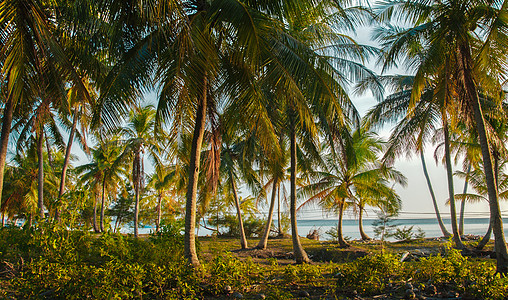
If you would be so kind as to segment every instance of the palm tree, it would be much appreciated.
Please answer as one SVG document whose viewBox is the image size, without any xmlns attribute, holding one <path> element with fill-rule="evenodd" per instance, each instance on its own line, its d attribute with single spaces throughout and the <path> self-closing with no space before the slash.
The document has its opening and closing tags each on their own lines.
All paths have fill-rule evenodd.
<svg viewBox="0 0 508 300">
<path fill-rule="evenodd" d="M 57 16 L 54 2 L 47 3 L 39 0 L 23 1 L 17 1 L 2 0 L 0 4 L 0 24 L 1 28 L 0 47 L 2 72 L 5 83 L 3 87 L 5 103 L 0 140 L 0 196 L 3 185 L 3 179 L 9 138 L 13 117 L 17 111 L 21 112 L 28 111 L 26 106 L 22 110 L 21 105 L 27 105 L 38 100 L 48 98 L 48 86 L 58 86 L 66 82 L 71 82 L 85 99 L 89 99 L 88 93 L 61 43 L 63 34 L 59 31 L 58 25 L 60 20 Z M 42 198 L 42 189 L 39 196 Z"/>
<path fill-rule="evenodd" d="M 426 54 L 419 64 L 412 92 L 412 100 L 416 101 L 424 90 L 429 78 L 437 78 L 438 83 L 436 94 L 443 95 L 448 101 L 453 97 L 459 100 L 463 112 L 470 124 L 476 128 L 481 149 L 488 189 L 489 201 L 497 254 L 497 272 L 504 274 L 508 273 L 508 251 L 504 236 L 498 196 L 493 170 L 492 158 L 478 91 L 480 87 L 495 99 L 500 96 L 495 94 L 501 88 L 500 77 L 506 75 L 506 69 L 495 62 L 505 60 L 507 55 L 503 51 L 506 47 L 506 29 L 508 25 L 503 17 L 508 5 L 508 1 L 490 1 L 486 0 L 476 1 L 461 0 L 439 1 L 425 1 L 386 1 L 378 8 L 380 19 L 389 20 L 393 16 L 404 19 L 414 27 L 400 34 L 398 41 L 387 53 L 388 61 L 395 63 L 396 58 L 407 54 L 408 46 L 416 40 L 426 41 Z"/>
<path fill-rule="evenodd" d="M 364 206 L 369 199 L 373 205 L 396 211 L 400 208 L 400 199 L 393 189 L 389 187 L 390 181 L 405 185 L 407 180 L 400 172 L 379 164 L 377 160 L 382 148 L 382 142 L 371 132 L 366 132 L 360 127 L 348 138 L 349 132 L 342 132 L 342 146 L 338 147 L 339 153 L 330 152 L 326 157 L 325 162 L 326 169 L 313 173 L 315 181 L 300 189 L 302 194 L 310 197 L 301 204 L 299 209 L 313 203 L 317 203 L 326 210 L 332 211 L 338 214 L 339 219 L 338 226 L 338 243 L 343 247 L 349 246 L 342 236 L 342 222 L 343 214 L 348 205 L 358 205 L 360 217 Z"/>
<path fill-rule="evenodd" d="M 279 138 L 279 145 L 281 152 L 267 157 L 265 162 L 261 163 L 263 167 L 260 171 L 260 177 L 264 176 L 268 177 L 268 181 L 262 189 L 266 191 L 271 185 L 271 199 L 269 203 L 269 208 L 267 221 L 262 235 L 256 247 L 259 249 L 266 249 L 270 233 L 277 192 L 281 188 L 282 184 L 288 177 L 287 173 L 286 173 L 289 162 L 288 149 L 286 140 L 284 140 L 282 134 Z M 280 228 L 281 219 L 279 214 L 278 222 Z M 264 196 L 264 193 L 259 196 Z"/>
<path fill-rule="evenodd" d="M 124 149 L 118 158 L 118 163 L 127 159 L 132 160 L 131 175 L 132 184 L 134 188 L 135 196 L 134 221 L 134 235 L 138 238 L 139 214 L 139 207 L 140 197 L 144 187 L 144 155 L 146 151 L 152 157 L 160 153 L 159 148 L 163 146 L 164 140 L 163 130 L 155 132 L 155 110 L 153 106 L 149 106 L 135 108 L 131 113 L 129 123 L 122 129 L 121 133 L 124 138 Z"/>
<path fill-rule="evenodd" d="M 118 184 L 122 180 L 122 176 L 126 171 L 124 166 L 118 162 L 118 158 L 120 155 L 122 150 L 118 140 L 113 139 L 109 141 L 100 141 L 98 147 L 92 150 L 92 162 L 76 167 L 76 171 L 81 174 L 80 182 L 83 183 L 88 182 L 89 188 L 95 191 L 93 214 L 93 223 L 95 232 L 104 232 L 105 204 L 108 189 L 112 194 L 117 190 Z M 100 222 L 98 227 L 96 222 L 98 193 L 100 194 L 101 200 Z"/>
<path fill-rule="evenodd" d="M 363 92 L 367 88 L 375 89 L 378 85 L 376 81 L 380 81 L 386 86 L 395 92 L 384 99 L 382 93 L 377 93 L 377 99 L 382 98 L 378 104 L 369 110 L 366 116 L 366 126 L 375 128 L 380 127 L 387 123 L 399 120 L 395 127 L 392 130 L 389 140 L 389 144 L 384 157 L 384 161 L 388 164 L 392 164 L 395 158 L 401 155 L 405 155 L 409 156 L 414 152 L 419 153 L 423 171 L 432 201 L 439 227 L 446 238 L 451 236 L 443 223 L 429 175 L 427 169 L 424 153 L 425 144 L 434 136 L 436 129 L 436 124 L 439 119 L 439 113 L 438 108 L 435 102 L 430 101 L 432 94 L 430 91 L 422 95 L 422 100 L 418 102 L 411 113 L 408 113 L 410 103 L 411 91 L 413 80 L 413 76 L 402 76 L 398 75 L 394 76 L 387 75 L 385 76 L 375 77 L 360 83 L 358 89 Z"/>
</svg>

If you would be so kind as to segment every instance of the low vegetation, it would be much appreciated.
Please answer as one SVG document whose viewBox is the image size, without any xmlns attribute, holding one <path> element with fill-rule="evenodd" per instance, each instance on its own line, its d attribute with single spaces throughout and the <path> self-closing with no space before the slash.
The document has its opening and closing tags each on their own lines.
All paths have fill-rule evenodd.
<svg viewBox="0 0 508 300">
<path fill-rule="evenodd" d="M 267 250 L 234 250 L 239 248 L 237 240 L 213 237 L 199 238 L 198 249 L 203 267 L 196 272 L 188 266 L 183 256 L 183 237 L 178 226 L 165 226 L 160 233 L 137 239 L 131 236 L 107 233 L 98 235 L 90 232 L 67 230 L 45 224 L 31 229 L 3 228 L 0 232 L 0 246 L 1 276 L 0 297 L 20 299 L 131 299 L 219 299 L 223 298 L 268 299 L 291 299 L 300 298 L 323 299 L 344 299 L 358 297 L 366 299 L 386 299 L 420 297 L 461 297 L 465 299 L 505 299 L 508 295 L 508 279 L 495 275 L 495 260 L 488 258 L 473 258 L 464 256 L 458 251 L 449 247 L 450 242 L 435 240 L 417 240 L 399 243 L 388 243 L 381 247 L 378 242 L 351 242 L 350 248 L 341 248 L 335 243 L 302 239 L 313 264 L 292 265 L 291 241 L 285 238 L 271 239 Z M 402 253 L 416 249 L 430 249 L 430 256 L 401 261 Z"/>
</svg>

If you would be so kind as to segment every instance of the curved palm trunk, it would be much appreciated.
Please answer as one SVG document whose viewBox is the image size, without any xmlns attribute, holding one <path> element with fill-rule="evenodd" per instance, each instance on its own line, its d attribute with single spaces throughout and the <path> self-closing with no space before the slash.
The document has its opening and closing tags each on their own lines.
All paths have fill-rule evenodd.
<svg viewBox="0 0 508 300">
<path fill-rule="evenodd" d="M 508 250 L 505 239 L 501 214 L 497 185 L 495 181 L 490 148 L 485 128 L 485 122 L 480 104 L 476 86 L 472 76 L 473 72 L 473 62 L 470 49 L 468 44 L 464 43 L 460 48 L 458 61 L 461 78 L 463 82 L 466 95 L 466 100 L 473 109 L 475 122 L 482 154 L 487 187 L 490 211 L 492 222 L 492 228 L 495 238 L 495 243 L 497 266 L 497 272 L 503 274 L 508 274 Z"/>
<path fill-rule="evenodd" d="M 349 247 L 349 245 L 345 240 L 343 237 L 343 225 L 342 227 L 343 219 L 343 214 L 345 206 L 345 199 L 342 199 L 339 208 L 339 218 L 337 228 L 338 228 L 337 237 L 339 244 L 342 247 Z"/>
<path fill-rule="evenodd" d="M 198 183 L 200 160 L 200 155 L 205 128 L 207 104 L 207 80 L 206 73 L 203 82 L 203 88 L 201 98 L 197 107 L 195 123 L 189 163 L 189 178 L 186 196 L 185 232 L 184 237 L 184 254 L 189 263 L 195 267 L 199 267 L 200 263 L 197 255 L 195 243 L 196 204 L 196 200 Z"/>
<path fill-rule="evenodd" d="M 103 232 L 104 232 L 104 225 L 105 207 L 105 191 L 106 179 L 106 175 L 104 175 L 102 185 L 102 190 L 101 203 L 100 222 L 100 231 Z"/>
<path fill-rule="evenodd" d="M 94 232 L 99 233 L 97 232 L 101 232 L 100 231 L 97 225 L 97 191 L 95 194 L 94 200 L 93 217 L 93 222 Z"/>
<path fill-rule="evenodd" d="M 261 238 L 257 246 L 255 247 L 258 249 L 266 249 L 272 221 L 275 202 L 276 192 L 278 179 L 274 176 L 273 181 L 273 182 L 271 198 L 267 222 L 265 226 L 265 229 Z"/>
<path fill-rule="evenodd" d="M 73 121 L 66 149 L 62 170 L 59 189 L 58 199 L 60 202 L 64 192 L 66 180 L 66 175 L 70 159 L 71 151 L 72 146 L 77 125 L 78 116 L 79 114 L 75 108 L 74 112 Z M 55 212 L 55 221 L 60 222 L 60 209 L 57 205 Z"/>
<path fill-rule="evenodd" d="M 238 198 L 237 191 L 232 172 L 230 171 L 231 184 L 237 213 L 238 220 L 239 222 L 239 226 L 241 241 L 241 248 L 244 249 L 248 248 L 248 245 L 245 233 L 244 228 L 242 217 L 239 200 Z"/>
<path fill-rule="evenodd" d="M 450 216 L 452 228 L 453 238 L 455 245 L 458 249 L 464 248 L 458 229 L 456 210 L 455 196 L 453 182 L 453 174 L 451 162 L 450 148 L 449 130 L 445 112 L 443 114 L 443 119 L 445 151 L 445 156 L 447 176 L 449 197 L 450 209 Z"/>
<path fill-rule="evenodd" d="M 291 156 L 291 171 L 290 186 L 291 190 L 290 195 L 290 213 L 292 233 L 292 238 L 293 250 L 296 262 L 297 263 L 306 263 L 311 262 L 301 244 L 299 237 L 297 228 L 296 211 L 296 176 L 297 168 L 296 145 L 296 134 L 294 124 L 292 124 L 291 137 L 291 144 L 290 148 Z"/>
<path fill-rule="evenodd" d="M 159 232 L 160 230 L 160 225 L 162 213 L 161 205 L 162 203 L 162 197 L 163 197 L 162 193 L 159 193 L 158 196 L 157 212 L 156 227 L 156 232 Z"/>
<path fill-rule="evenodd" d="M 0 140 L 0 203 L 1 205 L 3 187 L 4 175 L 9 137 L 10 134 L 12 121 L 13 118 L 14 102 L 9 98 L 5 105 L 4 110 Z"/>
<path fill-rule="evenodd" d="M 430 192 L 433 203 L 434 208 L 439 226 L 443 234 L 446 238 L 450 237 L 451 235 L 446 228 L 442 220 L 437 202 L 433 189 L 427 169 L 423 151 L 420 151 L 420 156 L 422 164 L 423 170 L 426 180 L 429 191 Z"/>
<path fill-rule="evenodd" d="M 489 225 L 486 233 L 483 237 L 479 242 L 476 248 L 478 250 L 482 250 L 490 240 L 490 239 L 492 232 L 492 219 L 489 219 Z"/>
<path fill-rule="evenodd" d="M 464 223 L 465 203 L 465 199 L 463 199 L 461 203 L 460 217 L 459 226 L 459 234 L 462 236 L 464 233 Z M 468 177 L 471 170 L 471 164 L 469 164 L 468 167 L 465 180 L 463 192 L 464 196 L 467 192 L 468 188 L 468 181 L 467 177 Z"/>
<path fill-rule="evenodd" d="M 41 129 L 38 129 L 36 134 L 37 142 L 38 167 L 38 202 L 39 216 L 42 220 L 44 217 L 44 203 L 43 198 L 44 182 L 43 149 L 43 133 Z"/>
<path fill-rule="evenodd" d="M 371 239 L 365 232 L 363 226 L 363 213 L 364 209 L 361 205 L 359 208 L 359 229 L 362 240 L 371 240 Z"/>
</svg>

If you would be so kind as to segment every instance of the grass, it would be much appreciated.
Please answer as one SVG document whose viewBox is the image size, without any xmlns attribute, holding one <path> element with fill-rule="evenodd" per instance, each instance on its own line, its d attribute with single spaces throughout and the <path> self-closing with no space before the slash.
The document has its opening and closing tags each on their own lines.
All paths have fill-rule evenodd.
<svg viewBox="0 0 508 300">
<path fill-rule="evenodd" d="M 406 294 L 409 284 L 416 297 L 446 297 L 459 295 L 463 299 L 505 299 L 508 295 L 508 281 L 494 274 L 496 262 L 489 258 L 475 258 L 465 257 L 450 247 L 449 241 L 433 240 L 421 240 L 408 242 L 388 243 L 382 246 L 377 242 L 352 242 L 349 248 L 341 248 L 329 241 L 318 241 L 302 238 L 302 243 L 312 260 L 311 264 L 297 265 L 293 263 L 291 238 L 271 238 L 265 250 L 253 249 L 239 250 L 241 244 L 235 238 L 200 237 L 198 241 L 199 254 L 203 269 L 195 270 L 186 265 L 183 255 L 182 238 L 178 230 L 169 229 L 159 235 L 136 239 L 132 237 L 113 234 L 96 235 L 86 232 L 74 232 L 49 227 L 30 230 L 0 229 L 0 298 L 35 299 L 230 299 L 241 294 L 246 299 L 295 299 L 299 298 L 322 299 L 342 299 L 358 297 L 365 299 L 397 299 L 412 296 Z M 404 262 L 399 261 L 403 252 L 422 250 L 433 255 L 426 258 Z M 257 245 L 257 239 L 248 239 L 250 247 Z"/>
</svg>

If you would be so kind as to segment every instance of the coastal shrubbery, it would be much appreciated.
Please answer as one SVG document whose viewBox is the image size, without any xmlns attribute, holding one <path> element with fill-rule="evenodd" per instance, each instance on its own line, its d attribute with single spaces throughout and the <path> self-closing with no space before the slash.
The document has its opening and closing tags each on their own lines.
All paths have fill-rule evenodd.
<svg viewBox="0 0 508 300">
<path fill-rule="evenodd" d="M 204 259 L 202 270 L 195 270 L 187 265 L 183 257 L 181 224 L 166 225 L 161 232 L 142 239 L 108 233 L 100 235 L 79 231 L 71 231 L 44 224 L 33 229 L 0 229 L 0 247 L 1 275 L 0 298 L 111 299 L 180 299 L 213 298 L 240 293 L 246 298 L 255 298 L 262 294 L 269 299 L 291 299 L 309 293 L 314 296 L 351 297 L 358 295 L 365 297 L 382 294 L 396 298 L 405 297 L 409 287 L 416 296 L 447 296 L 453 292 L 467 298 L 490 299 L 505 299 L 508 295 L 508 279 L 495 275 L 495 262 L 489 259 L 473 259 L 462 256 L 456 249 L 445 249 L 444 253 L 415 261 L 401 262 L 398 254 L 390 253 L 372 254 L 343 263 L 326 262 L 298 265 L 280 263 L 276 258 L 269 258 L 262 262 L 255 262 L 251 257 L 241 261 L 234 253 L 221 250 Z M 213 239 L 206 243 L 224 243 Z M 200 244 L 199 248 L 212 246 Z M 341 251 L 335 247 L 329 251 Z"/>
</svg>

